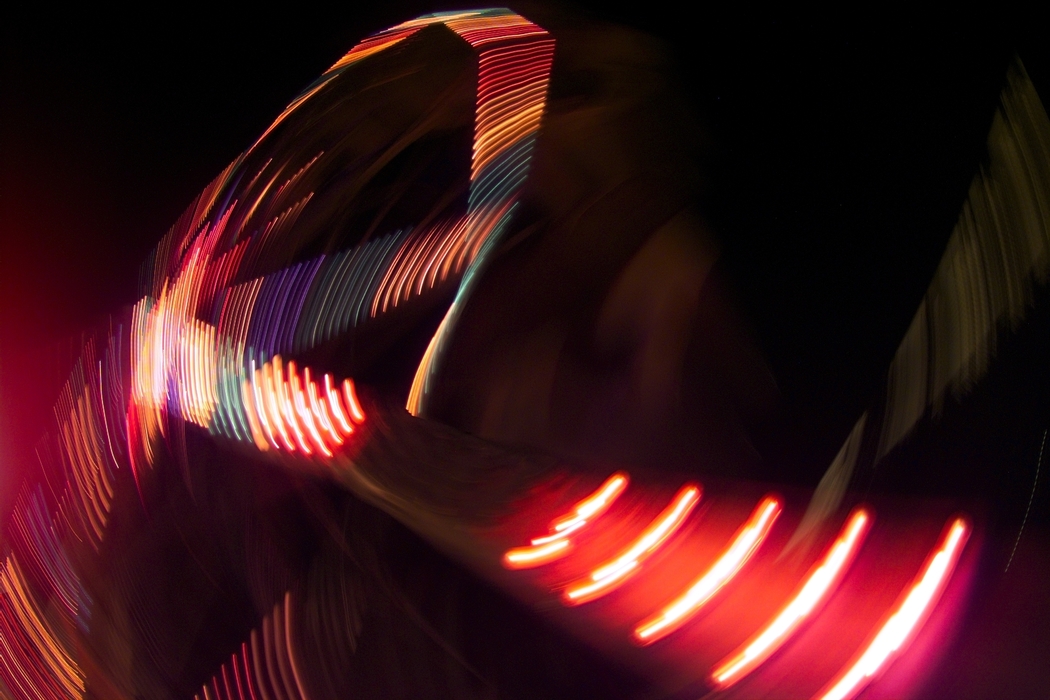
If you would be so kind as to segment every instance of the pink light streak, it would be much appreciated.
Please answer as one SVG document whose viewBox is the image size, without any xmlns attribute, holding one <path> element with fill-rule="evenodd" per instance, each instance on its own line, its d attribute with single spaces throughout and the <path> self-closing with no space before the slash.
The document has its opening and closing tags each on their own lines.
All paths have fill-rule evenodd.
<svg viewBox="0 0 1050 700">
<path fill-rule="evenodd" d="M 968 521 L 960 517 L 951 522 L 937 546 L 928 558 L 922 570 L 899 603 L 897 608 L 885 622 L 864 651 L 820 696 L 822 700 L 845 700 L 856 696 L 898 655 L 926 620 L 949 581 L 970 533 Z"/>
</svg>

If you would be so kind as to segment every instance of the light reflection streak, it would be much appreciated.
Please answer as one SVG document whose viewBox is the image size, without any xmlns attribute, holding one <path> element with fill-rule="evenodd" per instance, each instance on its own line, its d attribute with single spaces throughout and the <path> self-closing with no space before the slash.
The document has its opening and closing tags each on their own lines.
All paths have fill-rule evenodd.
<svg viewBox="0 0 1050 700">
<path fill-rule="evenodd" d="M 331 374 L 324 374 L 325 398 L 321 400 L 318 382 L 312 378 L 308 367 L 300 371 L 294 360 L 284 364 L 278 355 L 258 369 L 253 368 L 252 380 L 246 383 L 243 393 L 246 397 L 247 412 L 253 435 L 260 448 L 298 452 L 310 457 L 316 450 L 326 457 L 332 457 L 334 449 L 344 445 L 345 441 L 366 418 L 352 381 L 346 378 L 342 384 L 342 392 L 335 390 Z M 332 421 L 331 414 L 335 415 L 336 421 Z"/>
<path fill-rule="evenodd" d="M 597 519 L 608 509 L 625 490 L 630 480 L 626 473 L 618 472 L 609 477 L 597 490 L 576 504 L 570 513 L 556 519 L 550 524 L 548 535 L 533 538 L 528 546 L 508 550 L 503 557 L 504 566 L 508 568 L 525 568 L 542 565 L 567 554 L 570 546 L 569 535 Z"/>
<path fill-rule="evenodd" d="M 636 571 L 643 561 L 668 540 L 683 524 L 700 500 L 701 490 L 698 486 L 690 485 L 682 488 L 670 504 L 634 542 L 619 556 L 597 568 L 587 579 L 570 585 L 564 593 L 563 600 L 570 604 L 578 604 L 594 600 L 614 590 L 625 582 L 627 577 Z"/>
<path fill-rule="evenodd" d="M 781 506 L 777 498 L 767 497 L 756 508 L 749 519 L 738 531 L 731 544 L 717 562 L 680 597 L 655 616 L 639 624 L 633 635 L 638 643 L 647 644 L 654 642 L 675 631 L 693 616 L 724 586 L 736 575 L 764 540 L 781 511 Z"/>
<path fill-rule="evenodd" d="M 923 568 L 896 609 L 884 623 L 861 655 L 831 684 L 829 689 L 820 695 L 822 700 L 845 700 L 859 694 L 871 680 L 890 663 L 920 628 L 932 610 L 951 577 L 953 571 L 970 533 L 970 525 L 962 518 L 956 518 L 946 530 L 937 546 L 928 558 Z"/>
<path fill-rule="evenodd" d="M 786 643 L 809 615 L 828 599 L 852 562 L 870 526 L 872 517 L 866 509 L 858 509 L 850 516 L 839 535 L 819 564 L 811 570 L 802 587 L 774 620 L 745 643 L 735 652 L 718 664 L 711 674 L 712 682 L 721 687 L 728 687 L 754 670 Z"/>
</svg>

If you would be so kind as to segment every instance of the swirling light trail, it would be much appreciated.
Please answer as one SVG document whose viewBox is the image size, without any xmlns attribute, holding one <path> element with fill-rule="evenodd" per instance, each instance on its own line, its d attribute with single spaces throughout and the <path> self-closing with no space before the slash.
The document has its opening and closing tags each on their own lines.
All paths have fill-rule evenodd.
<svg viewBox="0 0 1050 700">
<path fill-rule="evenodd" d="M 569 536 L 597 519 L 608 509 L 625 490 L 630 480 L 626 473 L 619 472 L 609 477 L 596 491 L 577 503 L 569 513 L 554 520 L 551 524 L 547 535 L 533 538 L 528 546 L 510 549 L 504 554 L 503 563 L 508 568 L 527 568 L 542 565 L 568 554 L 570 543 Z"/>
</svg>

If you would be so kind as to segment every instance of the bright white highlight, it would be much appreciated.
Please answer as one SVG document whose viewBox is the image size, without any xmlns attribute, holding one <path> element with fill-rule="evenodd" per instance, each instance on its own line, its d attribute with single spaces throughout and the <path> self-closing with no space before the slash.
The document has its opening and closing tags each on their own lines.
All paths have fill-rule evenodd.
<svg viewBox="0 0 1050 700">
<path fill-rule="evenodd" d="M 923 623 L 942 592 L 953 571 L 955 565 L 969 535 L 969 525 L 961 518 L 957 518 L 945 534 L 939 546 L 928 560 L 924 569 L 899 607 L 886 622 L 857 661 L 843 674 L 821 698 L 825 700 L 843 700 L 853 697 L 862 690 L 879 671 L 884 668 Z"/>
<path fill-rule="evenodd" d="M 866 534 L 872 518 L 866 510 L 859 509 L 852 514 L 820 564 L 812 570 L 804 584 L 793 599 L 770 624 L 719 664 L 712 673 L 713 683 L 726 688 L 750 673 L 780 648 L 793 634 L 810 614 L 827 599 L 850 565 Z"/>
</svg>

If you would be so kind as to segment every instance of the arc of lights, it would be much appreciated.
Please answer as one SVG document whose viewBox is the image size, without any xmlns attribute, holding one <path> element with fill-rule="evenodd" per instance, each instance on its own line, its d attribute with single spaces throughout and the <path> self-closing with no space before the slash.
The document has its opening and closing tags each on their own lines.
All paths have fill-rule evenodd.
<svg viewBox="0 0 1050 700">
<path fill-rule="evenodd" d="M 902 595 L 896 607 L 861 653 L 820 695 L 821 700 L 847 700 L 856 696 L 901 653 L 925 622 L 947 585 L 969 537 L 971 526 L 965 518 L 957 517 L 948 524 L 939 541 L 915 579 Z"/>
<path fill-rule="evenodd" d="M 467 295 L 516 208 L 517 197 L 526 179 L 545 105 L 555 41 L 544 29 L 507 9 L 485 9 L 427 15 L 375 34 L 358 44 L 291 103 L 249 149 L 208 186 L 154 253 L 148 277 L 151 291 L 135 308 L 132 325 L 133 400 L 128 421 L 132 471 L 137 483 L 142 467 L 152 463 L 155 441 L 165 438 L 165 413 L 259 447 L 329 457 L 352 431 L 335 404 L 324 405 L 320 389 L 294 371 L 282 380 L 280 353 L 305 350 L 440 284 L 451 275 L 461 275 L 458 292 L 416 370 L 406 408 L 414 415 L 424 414 L 428 388 Z M 276 185 L 280 171 L 264 177 L 264 170 L 286 167 L 268 160 L 252 178 L 243 177 L 248 158 L 281 124 L 355 64 L 434 25 L 444 25 L 477 51 L 478 79 L 468 202 L 463 216 L 409 232 L 396 232 L 372 239 L 351 250 L 310 260 L 240 283 L 257 265 L 267 266 L 267 243 L 275 230 L 291 228 L 313 196 L 311 192 L 285 208 L 258 233 L 248 235 L 246 228 L 264 201 L 278 198 L 325 154 L 317 154 L 281 186 Z M 359 423 L 360 404 L 347 397 L 352 416 Z M 212 223 L 204 219 L 219 205 Z"/>
</svg>

